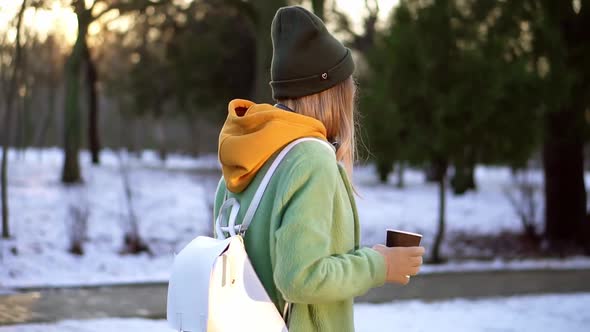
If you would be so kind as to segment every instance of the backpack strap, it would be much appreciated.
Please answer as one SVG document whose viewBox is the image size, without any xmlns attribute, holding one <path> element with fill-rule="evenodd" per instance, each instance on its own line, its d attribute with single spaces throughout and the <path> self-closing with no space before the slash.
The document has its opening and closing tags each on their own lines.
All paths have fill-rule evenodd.
<svg viewBox="0 0 590 332">
<path fill-rule="evenodd" d="M 255 193 L 242 222 L 240 225 L 235 225 L 235 220 L 237 216 L 240 206 L 239 202 L 234 198 L 228 198 L 227 187 L 225 194 L 223 203 L 220 209 L 218 217 L 216 221 L 216 230 L 219 238 L 225 238 L 223 231 L 231 233 L 229 235 L 244 235 L 252 221 L 266 189 L 274 173 L 284 158 L 290 151 L 294 147 L 298 144 L 307 141 L 316 141 L 322 144 L 329 149 L 331 153 L 335 153 L 335 147 L 326 141 L 321 139 L 310 137 L 304 137 L 296 140 L 288 144 L 279 154 L 268 169 Z M 293 305 L 285 300 L 282 316 L 288 326 L 289 318 Z M 231 209 L 227 227 L 222 227 L 221 222 L 222 216 L 227 208 Z"/>
<path fill-rule="evenodd" d="M 326 141 L 317 138 L 309 137 L 304 137 L 296 140 L 287 145 L 279 154 L 273 162 L 263 178 L 248 208 L 241 224 L 239 232 L 243 235 L 247 230 L 261 201 L 263 195 L 274 173 L 283 159 L 293 147 L 300 143 L 307 141 L 316 141 L 321 143 L 327 147 L 334 154 L 334 147 Z"/>
<path fill-rule="evenodd" d="M 325 140 L 311 137 L 304 137 L 296 140 L 288 144 L 279 154 L 275 159 L 264 176 L 246 212 L 241 224 L 236 225 L 236 220 L 238 212 L 240 208 L 240 203 L 234 198 L 229 198 L 227 187 L 226 189 L 223 203 L 219 209 L 218 216 L 215 222 L 215 232 L 218 238 L 226 238 L 224 232 L 228 232 L 230 236 L 240 235 L 244 235 L 252 220 L 261 201 L 263 195 L 274 173 L 283 159 L 293 147 L 300 143 L 307 141 L 316 141 L 324 145 L 333 153 L 335 153 L 335 148 Z M 223 227 L 221 223 L 228 209 L 230 213 L 227 225 Z"/>
<path fill-rule="evenodd" d="M 284 158 L 293 147 L 300 143 L 307 141 L 316 141 L 323 144 L 325 146 L 333 153 L 335 153 L 335 148 L 326 141 L 316 138 L 309 137 L 305 138 L 301 138 L 294 141 L 287 145 L 278 155 L 269 168 L 262 180 L 247 210 L 242 223 L 240 226 L 239 233 L 244 235 L 249 226 L 260 203 L 263 195 L 274 173 Z M 288 324 L 291 313 L 293 307 L 291 303 L 284 301 L 285 302 L 282 314 L 282 317 L 288 327 Z"/>
</svg>

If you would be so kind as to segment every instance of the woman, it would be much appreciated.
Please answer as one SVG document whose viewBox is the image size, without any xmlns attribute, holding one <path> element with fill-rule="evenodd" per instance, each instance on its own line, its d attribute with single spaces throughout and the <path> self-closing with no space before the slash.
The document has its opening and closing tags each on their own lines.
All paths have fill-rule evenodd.
<svg viewBox="0 0 590 332">
<path fill-rule="evenodd" d="M 239 99 L 229 102 L 229 114 L 220 135 L 219 154 L 223 175 L 216 192 L 215 218 L 225 197 L 236 197 L 244 207 L 249 204 L 264 174 L 280 150 L 290 142 L 303 137 L 315 137 L 333 143 L 335 154 L 322 144 L 312 141 L 304 142 L 293 148 L 274 173 L 248 231 L 244 238 L 247 252 L 258 275 L 269 295 L 279 310 L 286 302 L 292 303 L 288 323 L 290 331 L 354 331 L 353 298 L 387 282 L 408 284 L 410 275 L 417 275 L 424 251 L 423 247 L 389 248 L 380 245 L 370 248 L 359 248 L 359 222 L 351 182 L 355 152 L 354 117 L 355 84 L 352 77 L 354 66 L 350 51 L 329 33 L 320 19 L 302 7 L 286 7 L 278 10 L 272 23 L 273 54 L 270 83 L 277 105 L 259 104 Z M 246 208 L 240 210 L 238 221 L 242 219 Z"/>
</svg>

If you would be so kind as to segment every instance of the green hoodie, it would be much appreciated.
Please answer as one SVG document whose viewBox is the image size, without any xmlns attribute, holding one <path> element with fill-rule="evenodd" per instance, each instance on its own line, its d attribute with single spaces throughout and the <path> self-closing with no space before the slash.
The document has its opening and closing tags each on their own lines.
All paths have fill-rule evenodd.
<svg viewBox="0 0 590 332">
<path fill-rule="evenodd" d="M 344 332 L 354 331 L 353 310 L 353 298 L 385 283 L 386 266 L 381 254 L 372 249 L 359 247 L 360 229 L 357 211 L 351 186 L 344 168 L 336 159 L 334 154 L 317 142 L 302 142 L 292 149 L 277 169 L 270 182 L 244 239 L 247 252 L 258 275 L 267 292 L 280 311 L 286 301 L 293 303 L 288 327 L 291 332 L 326 331 Z M 241 192 L 235 193 L 227 190 L 225 178 L 221 178 L 216 193 L 214 208 L 215 219 L 226 195 L 237 198 L 241 205 L 237 221 L 242 219 L 264 174 L 282 147 L 298 137 L 289 137 L 263 164 Z M 240 139 L 260 130 L 270 131 L 275 130 L 272 125 L 257 126 L 228 130 L 227 121 L 220 137 L 233 137 L 232 146 L 222 145 L 219 152 L 222 165 L 226 148 L 242 151 L 259 147 L 248 144 L 237 146 Z M 288 113 L 291 120 L 303 125 L 309 122 L 311 118 L 281 110 L 268 105 L 258 105 L 251 103 L 240 116 L 246 118 L 261 107 L 279 118 Z M 228 120 L 235 115 L 235 104 L 230 103 L 230 113 Z"/>
</svg>

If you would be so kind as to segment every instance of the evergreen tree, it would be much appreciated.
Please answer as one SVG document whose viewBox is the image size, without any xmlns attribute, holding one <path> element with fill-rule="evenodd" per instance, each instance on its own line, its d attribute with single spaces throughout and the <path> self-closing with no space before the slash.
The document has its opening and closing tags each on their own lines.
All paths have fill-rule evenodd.
<svg viewBox="0 0 590 332">
<path fill-rule="evenodd" d="M 129 35 L 134 35 L 133 44 L 117 48 L 119 53 L 110 55 L 111 59 L 126 59 L 126 64 L 116 63 L 120 67 L 115 71 L 102 73 L 106 79 L 107 92 L 122 102 L 125 116 L 148 116 L 155 120 L 156 128 L 167 117 L 184 117 L 189 122 L 207 118 L 217 122 L 225 118 L 227 105 L 231 98 L 247 98 L 253 85 L 255 62 L 255 39 L 252 29 L 249 29 L 248 16 L 229 5 L 220 4 L 213 0 L 204 0 L 181 7 L 171 4 L 167 6 L 160 6 L 138 16 L 136 23 L 127 33 L 114 37 L 113 44 L 122 45 Z M 162 157 L 166 155 L 166 139 L 164 129 L 156 129 L 156 141 Z M 109 70 L 113 66 L 107 65 L 104 69 Z"/>
<path fill-rule="evenodd" d="M 534 76 L 529 68 L 527 59 L 509 56 L 511 48 L 521 31 L 516 23 L 497 20 L 494 14 L 500 5 L 492 2 L 437 0 L 429 4 L 403 0 L 394 13 L 390 27 L 378 41 L 375 51 L 381 55 L 369 57 L 369 62 L 375 73 L 366 88 L 383 100 L 377 102 L 383 105 L 396 105 L 367 109 L 368 123 L 383 122 L 384 129 L 369 134 L 376 141 L 402 142 L 400 135 L 404 138 L 404 158 L 414 164 L 420 163 L 432 165 L 439 187 L 439 229 L 432 252 L 432 260 L 440 261 L 439 247 L 444 239 L 446 176 L 449 165 L 472 167 L 478 162 L 519 164 L 527 160 L 536 144 L 536 130 L 539 117 L 535 102 L 531 101 L 530 94 L 535 92 Z M 389 149 L 375 154 L 391 153 L 392 146 L 382 145 Z M 395 114 L 396 123 L 389 122 L 391 114 Z"/>
</svg>

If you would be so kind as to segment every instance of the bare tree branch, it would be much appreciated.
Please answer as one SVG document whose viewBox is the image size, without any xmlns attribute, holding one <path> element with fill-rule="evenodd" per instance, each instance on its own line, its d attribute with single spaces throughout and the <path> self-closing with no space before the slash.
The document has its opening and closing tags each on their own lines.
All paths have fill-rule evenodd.
<svg viewBox="0 0 590 332">
<path fill-rule="evenodd" d="M 105 14 L 113 10 L 118 10 L 120 14 L 128 13 L 128 12 L 140 10 L 144 9 L 150 6 L 158 6 L 166 4 L 170 1 L 168 0 L 132 0 L 124 2 L 119 2 L 109 5 L 103 10 L 99 12 L 99 13 L 92 17 L 92 20 L 96 20 Z"/>
<path fill-rule="evenodd" d="M 363 26 L 364 30 L 362 34 L 358 34 L 353 31 L 350 21 L 347 15 L 339 11 L 336 7 L 335 2 L 332 3 L 332 13 L 336 16 L 337 26 L 337 32 L 345 32 L 351 36 L 351 41 L 350 46 L 353 48 L 365 53 L 373 46 L 379 10 L 379 6 L 376 0 L 373 1 L 374 5 L 370 6 L 369 0 L 365 0 L 365 6 L 369 14 L 363 19 Z"/>
<path fill-rule="evenodd" d="M 345 32 L 352 36 L 354 40 L 355 39 L 359 36 L 352 30 L 351 26 L 350 21 L 347 15 L 346 15 L 337 9 L 336 8 L 336 1 L 332 2 L 332 6 L 331 10 L 332 12 L 336 17 L 337 26 L 336 29 L 337 32 Z"/>
<path fill-rule="evenodd" d="M 98 0 L 94 0 L 92 4 L 88 10 L 91 12 L 92 12 L 92 11 L 95 7 L 97 3 L 102 2 Z"/>
<path fill-rule="evenodd" d="M 379 12 L 379 4 L 377 0 L 375 0 L 373 1 L 374 5 L 372 8 L 369 4 L 369 0 L 365 0 L 365 6 L 371 17 L 371 15 L 372 15 L 376 16 Z"/>
</svg>

